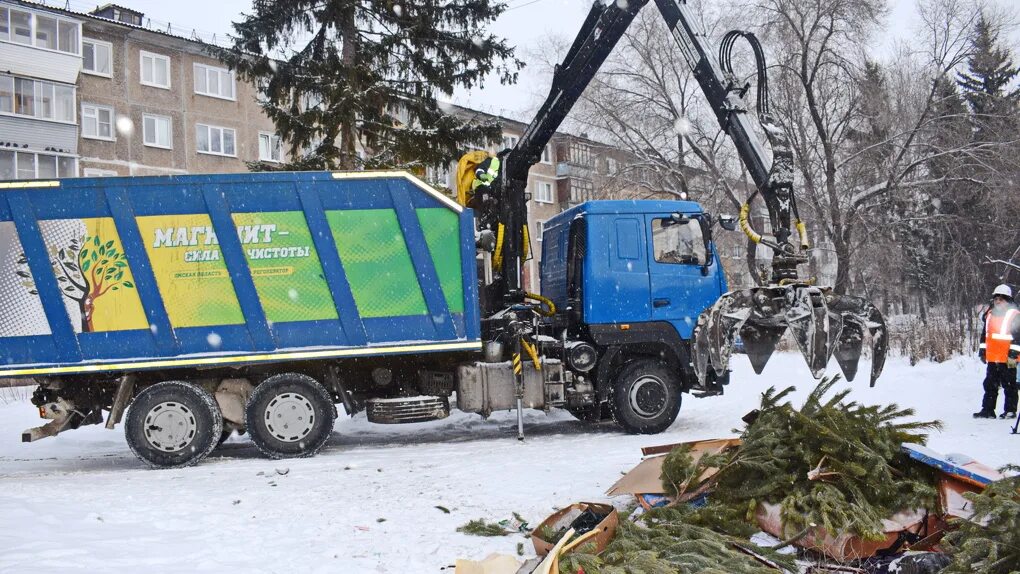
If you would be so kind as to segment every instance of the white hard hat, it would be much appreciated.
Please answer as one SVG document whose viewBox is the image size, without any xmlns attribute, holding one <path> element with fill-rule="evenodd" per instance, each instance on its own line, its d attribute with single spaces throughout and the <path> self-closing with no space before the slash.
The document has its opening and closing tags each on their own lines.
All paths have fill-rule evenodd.
<svg viewBox="0 0 1020 574">
<path fill-rule="evenodd" d="M 992 296 L 1003 296 L 1012 299 L 1013 297 L 1012 289 L 1008 285 L 1000 284 L 994 290 Z"/>
</svg>

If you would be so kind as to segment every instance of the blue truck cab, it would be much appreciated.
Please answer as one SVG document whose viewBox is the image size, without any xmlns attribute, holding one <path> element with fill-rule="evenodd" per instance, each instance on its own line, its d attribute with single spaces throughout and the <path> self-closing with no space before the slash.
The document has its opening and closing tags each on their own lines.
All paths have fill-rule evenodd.
<svg viewBox="0 0 1020 574">
<path fill-rule="evenodd" d="M 728 290 L 725 276 L 711 238 L 712 219 L 697 203 L 688 201 L 615 200 L 586 202 L 564 211 L 545 223 L 541 273 L 542 294 L 563 310 L 561 324 L 571 336 L 591 343 L 598 354 L 595 376 L 600 403 L 612 403 L 612 393 L 621 371 L 640 361 L 658 363 L 679 379 L 681 389 L 688 392 L 696 383 L 690 367 L 690 341 L 698 316 Z"/>
</svg>

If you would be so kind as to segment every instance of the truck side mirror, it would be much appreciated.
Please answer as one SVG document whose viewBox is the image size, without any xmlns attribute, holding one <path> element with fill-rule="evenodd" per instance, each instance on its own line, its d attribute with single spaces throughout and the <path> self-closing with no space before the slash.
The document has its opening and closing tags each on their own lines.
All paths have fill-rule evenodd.
<svg viewBox="0 0 1020 574">
<path fill-rule="evenodd" d="M 718 219 L 720 226 L 724 229 L 728 231 L 734 231 L 737 226 L 737 219 L 731 215 L 720 215 Z"/>
</svg>

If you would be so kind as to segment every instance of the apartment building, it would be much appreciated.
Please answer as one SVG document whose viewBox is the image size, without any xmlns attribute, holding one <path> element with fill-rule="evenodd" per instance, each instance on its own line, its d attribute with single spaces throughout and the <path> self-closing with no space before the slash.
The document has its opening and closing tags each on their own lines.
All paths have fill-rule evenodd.
<svg viewBox="0 0 1020 574">
<path fill-rule="evenodd" d="M 107 4 L 82 18 L 82 67 L 79 82 L 81 133 L 79 148 L 81 175 L 159 175 L 189 173 L 218 173 L 247 171 L 246 161 L 280 161 L 283 157 L 280 139 L 276 136 L 273 123 L 262 112 L 256 100 L 256 87 L 237 80 L 236 75 L 207 53 L 201 43 L 142 27 L 144 14 L 119 6 Z"/>
<path fill-rule="evenodd" d="M 0 179 L 26 179 L 76 176 L 78 172 L 77 80 L 81 66 L 81 47 L 82 23 L 81 19 L 16 3 L 0 2 Z"/>
<path fill-rule="evenodd" d="M 285 154 L 273 125 L 255 101 L 256 87 L 237 80 L 234 74 L 209 54 L 199 42 L 143 26 L 145 14 L 110 3 L 85 14 L 18 0 L 0 0 L 0 180 L 54 177 L 242 172 L 247 170 L 246 161 L 281 161 Z"/>
</svg>

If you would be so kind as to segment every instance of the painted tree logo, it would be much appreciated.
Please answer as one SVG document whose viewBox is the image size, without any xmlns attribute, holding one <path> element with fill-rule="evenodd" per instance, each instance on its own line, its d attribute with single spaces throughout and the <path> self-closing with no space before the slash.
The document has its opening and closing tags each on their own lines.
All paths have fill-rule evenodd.
<svg viewBox="0 0 1020 574">
<path fill-rule="evenodd" d="M 61 248 L 54 246 L 49 248 L 50 262 L 63 295 L 77 303 L 80 312 L 81 332 L 94 332 L 93 318 L 96 301 L 101 297 L 112 291 L 123 289 L 134 289 L 134 283 L 124 279 L 127 263 L 124 253 L 116 248 L 113 240 L 103 242 L 99 235 L 71 239 L 67 247 Z M 27 266 L 27 257 L 22 253 L 17 262 L 19 266 L 15 273 L 23 279 L 22 283 L 34 296 L 39 294 Z"/>
</svg>

